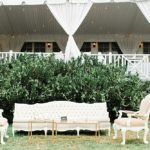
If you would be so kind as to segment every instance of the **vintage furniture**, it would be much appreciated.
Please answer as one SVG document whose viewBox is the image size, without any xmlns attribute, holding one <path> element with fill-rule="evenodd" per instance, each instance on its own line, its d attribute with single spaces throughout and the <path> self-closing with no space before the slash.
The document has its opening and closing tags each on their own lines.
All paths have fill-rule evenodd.
<svg viewBox="0 0 150 150">
<path fill-rule="evenodd" d="M 3 110 L 4 109 L 0 109 L 0 132 L 1 140 L 1 144 L 5 144 L 4 139 L 4 138 L 8 138 L 9 136 L 8 137 L 7 132 L 8 124 L 7 119 L 2 116 Z"/>
<path fill-rule="evenodd" d="M 78 130 L 78 128 L 82 128 L 82 130 L 85 129 L 85 130 L 87 129 L 93 131 L 95 131 L 95 139 L 97 143 L 98 139 L 99 135 L 100 137 L 100 126 L 99 122 L 95 121 L 59 121 L 55 122 L 55 125 L 54 130 L 56 131 L 55 134 L 57 140 L 58 138 L 58 136 L 57 132 L 59 128 L 59 132 L 60 130 L 64 130 L 64 126 L 71 126 L 71 128 L 73 127 Z M 77 132 L 77 133 L 79 137 L 79 132 Z"/>
<path fill-rule="evenodd" d="M 50 124 L 51 128 L 52 126 L 52 143 L 54 143 L 55 137 L 54 139 L 55 135 L 55 131 L 58 131 L 54 128 L 56 128 L 56 123 L 54 121 L 48 120 L 30 120 L 28 123 L 28 135 L 29 139 L 28 137 L 28 143 L 31 144 L 32 144 L 32 137 L 33 139 L 32 134 L 33 124 L 37 123 L 35 124 L 44 123 L 45 124 L 46 122 L 48 128 Z M 24 122 L 19 122 L 22 123 Z M 19 123 L 18 121 L 17 123 Z"/>
<path fill-rule="evenodd" d="M 126 141 L 126 131 L 129 130 L 137 132 L 137 137 L 139 137 L 138 135 L 138 131 L 143 130 L 144 130 L 144 135 L 143 140 L 146 145 L 148 142 L 146 138 L 149 130 L 148 126 L 148 122 L 150 111 L 150 94 L 146 96 L 141 102 L 139 111 L 135 112 L 131 111 L 125 111 L 121 110 L 119 111 L 120 115 L 119 115 L 118 119 L 115 120 L 113 125 L 115 134 L 113 138 L 116 139 L 117 137 L 117 130 L 121 130 L 122 134 L 122 143 L 120 144 L 124 145 Z M 126 113 L 128 117 L 126 118 L 122 118 L 122 113 Z"/>
<path fill-rule="evenodd" d="M 67 118 L 67 121 L 86 122 L 99 122 L 100 126 L 100 130 L 108 130 L 110 135 L 110 120 L 108 115 L 106 103 L 95 103 L 91 104 L 83 103 L 78 103 L 67 101 L 52 101 L 54 102 L 43 103 L 39 103 L 31 105 L 25 104 L 17 104 L 16 102 L 15 106 L 13 124 L 12 131 L 14 136 L 15 131 L 23 130 L 24 131 L 28 131 L 28 122 L 31 120 L 49 120 L 57 122 L 61 121 L 61 118 Z M 90 126 L 86 126 L 86 128 L 85 128 L 81 125 L 80 124 L 77 128 L 72 124 L 65 124 L 67 125 L 63 125 L 63 129 L 61 126 L 57 128 L 58 131 L 77 130 L 77 134 L 79 135 L 79 131 L 83 129 L 90 130 L 91 130 Z M 45 131 L 45 135 L 47 135 L 47 130 L 52 130 L 52 126 L 46 124 L 48 123 L 42 122 L 44 123 L 32 123 L 32 131 L 40 130 L 44 130 Z M 24 121 L 24 123 L 18 123 L 16 122 L 21 122 L 19 121 Z"/>
</svg>

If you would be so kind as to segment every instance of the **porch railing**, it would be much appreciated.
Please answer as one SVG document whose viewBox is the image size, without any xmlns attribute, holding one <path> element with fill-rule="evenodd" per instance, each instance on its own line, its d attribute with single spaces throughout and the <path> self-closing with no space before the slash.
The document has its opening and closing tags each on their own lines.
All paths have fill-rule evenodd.
<svg viewBox="0 0 150 150">
<path fill-rule="evenodd" d="M 86 54 L 95 57 L 101 62 L 106 65 L 107 64 L 112 64 L 115 66 L 122 66 L 126 65 L 127 67 L 127 73 L 135 74 L 138 73 L 141 79 L 146 80 L 150 80 L 150 55 L 146 54 L 111 54 L 113 53 L 105 54 L 100 54 L 102 53 L 97 54 L 85 53 Z M 19 52 L 15 52 L 11 51 L 9 52 L 0 52 L 0 60 L 2 59 L 6 60 L 11 61 L 12 58 L 18 59 L 16 58 L 20 55 L 24 55 L 25 53 Z M 28 53 L 25 54 L 33 55 L 33 54 L 36 55 L 43 57 L 46 57 L 51 55 L 54 54 L 54 55 L 56 58 L 57 59 L 63 59 L 66 57 L 61 53 L 35 53 L 30 52 Z"/>
<path fill-rule="evenodd" d="M 51 55 L 54 55 L 56 59 L 64 59 L 64 57 L 63 53 L 58 52 L 54 53 L 46 53 L 36 52 L 38 53 L 30 52 L 25 52 L 27 53 L 21 52 L 15 52 L 12 51 L 8 52 L 0 52 L 0 60 L 3 59 L 9 61 L 13 60 L 11 59 L 14 58 L 12 59 L 17 59 L 18 56 L 27 54 L 28 55 L 35 55 L 43 57 L 47 57 Z"/>
</svg>

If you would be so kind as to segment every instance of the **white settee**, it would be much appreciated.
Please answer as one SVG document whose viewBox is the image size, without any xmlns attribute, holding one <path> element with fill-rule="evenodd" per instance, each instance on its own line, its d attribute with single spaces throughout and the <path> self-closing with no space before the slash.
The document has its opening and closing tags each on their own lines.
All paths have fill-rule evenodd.
<svg viewBox="0 0 150 150">
<path fill-rule="evenodd" d="M 108 129 L 110 135 L 110 120 L 108 115 L 106 103 L 95 103 L 91 104 L 83 103 L 78 103 L 67 101 L 54 101 L 52 102 L 31 104 L 33 105 L 25 104 L 15 103 L 15 105 L 13 123 L 12 131 L 14 136 L 15 131 L 21 131 L 19 130 L 28 131 L 29 129 L 29 124 L 30 120 L 35 121 L 32 125 L 32 131 L 43 130 L 45 131 L 45 135 L 47 135 L 47 131 L 52 129 L 52 124 L 51 124 L 45 121 L 47 120 L 57 122 L 61 122 L 61 117 L 66 116 L 67 118 L 67 122 L 76 122 L 76 124 L 58 124 L 57 127 L 57 131 L 77 130 L 78 136 L 80 130 L 89 130 L 93 131 L 96 130 L 95 126 L 91 124 L 88 124 L 88 122 L 97 122 L 99 125 L 100 130 L 104 130 Z"/>
</svg>

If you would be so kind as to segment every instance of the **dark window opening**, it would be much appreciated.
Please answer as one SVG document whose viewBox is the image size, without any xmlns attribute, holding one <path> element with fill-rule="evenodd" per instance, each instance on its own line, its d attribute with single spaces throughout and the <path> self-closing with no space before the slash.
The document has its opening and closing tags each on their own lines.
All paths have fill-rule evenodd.
<svg viewBox="0 0 150 150">
<path fill-rule="evenodd" d="M 143 53 L 146 54 L 150 54 L 150 42 L 144 42 L 143 45 Z"/>
<path fill-rule="evenodd" d="M 21 52 L 32 52 L 32 42 L 25 42 L 22 48 L 21 47 Z"/>
<path fill-rule="evenodd" d="M 45 42 L 35 42 L 34 45 L 34 52 L 45 52 Z"/>
<path fill-rule="evenodd" d="M 56 42 L 53 42 L 53 52 L 60 52 L 61 50 Z"/>
<path fill-rule="evenodd" d="M 112 44 L 112 53 L 119 54 L 123 54 L 120 48 L 117 43 L 118 42 L 114 42 L 110 43 Z"/>
<path fill-rule="evenodd" d="M 90 52 L 91 50 L 91 43 L 89 42 L 84 42 L 82 46 L 80 51 L 83 52 Z"/>
<path fill-rule="evenodd" d="M 108 53 L 109 51 L 109 42 L 98 42 L 98 52 L 104 53 Z"/>
</svg>

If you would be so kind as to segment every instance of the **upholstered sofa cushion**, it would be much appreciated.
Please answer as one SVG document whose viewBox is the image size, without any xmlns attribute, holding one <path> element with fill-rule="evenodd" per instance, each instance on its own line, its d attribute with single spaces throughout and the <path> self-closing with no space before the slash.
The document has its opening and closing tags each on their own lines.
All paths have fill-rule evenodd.
<svg viewBox="0 0 150 150">
<path fill-rule="evenodd" d="M 15 106 L 14 118 L 12 119 L 15 121 L 27 121 L 35 119 L 34 118 L 34 105 L 22 104 L 16 103 Z"/>
<path fill-rule="evenodd" d="M 43 129 L 47 130 L 51 130 L 52 126 L 49 124 L 44 123 L 44 121 L 50 121 L 61 122 L 61 117 L 66 115 L 68 123 L 69 122 L 75 122 L 75 124 L 69 124 L 65 125 L 63 124 L 59 124 L 57 129 L 61 131 L 69 130 L 73 130 L 77 129 L 77 127 L 81 129 L 94 129 L 95 131 L 95 124 L 93 128 L 92 125 L 88 124 L 88 122 L 93 122 L 98 123 L 105 122 L 107 125 L 107 129 L 108 127 L 108 123 L 110 126 L 110 121 L 107 109 L 106 103 L 96 103 L 92 104 L 82 103 L 78 103 L 67 101 L 51 101 L 53 102 L 43 103 L 37 103 L 32 105 L 24 104 L 15 104 L 15 108 L 14 115 L 13 124 L 14 130 L 23 130 L 27 131 L 28 129 L 28 122 L 33 121 L 42 121 L 43 119 L 43 124 L 41 123 L 42 124 L 33 123 L 33 130 L 43 130 Z M 19 122 L 24 122 L 24 124 Z"/>
<path fill-rule="evenodd" d="M 140 115 L 144 115 L 148 112 L 150 105 L 150 94 L 148 94 L 142 101 L 140 107 L 139 113 Z"/>
<path fill-rule="evenodd" d="M 121 119 L 116 119 L 115 122 L 116 124 L 121 126 L 128 127 L 128 126 L 137 127 L 144 126 L 145 121 L 141 119 L 132 118 L 131 117 L 129 121 L 129 118 L 119 118 Z"/>
<path fill-rule="evenodd" d="M 6 118 L 0 118 L 0 128 L 2 126 L 6 126 L 7 124 L 8 123 Z"/>
</svg>

